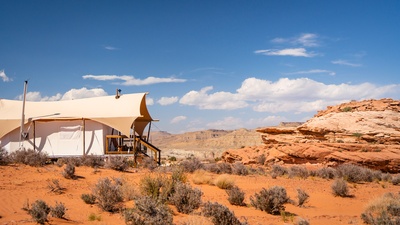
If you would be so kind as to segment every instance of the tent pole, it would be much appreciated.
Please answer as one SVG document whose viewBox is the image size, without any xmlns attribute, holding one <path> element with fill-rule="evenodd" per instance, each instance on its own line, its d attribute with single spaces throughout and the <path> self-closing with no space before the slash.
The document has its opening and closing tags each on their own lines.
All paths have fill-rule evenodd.
<svg viewBox="0 0 400 225">
<path fill-rule="evenodd" d="M 151 124 L 152 124 L 151 121 L 150 121 L 149 125 L 147 138 L 147 142 L 150 142 L 150 138 L 149 140 L 150 136 Z"/>
<path fill-rule="evenodd" d="M 86 119 L 82 118 L 83 126 L 83 136 L 82 134 L 83 140 L 83 157 L 86 153 L 85 148 L 85 120 Z"/>
<path fill-rule="evenodd" d="M 24 86 L 23 101 L 21 121 L 20 131 L 19 142 L 20 140 L 19 147 L 21 149 L 23 149 L 23 141 L 25 140 L 22 140 L 24 130 L 25 116 L 25 107 L 26 95 L 28 82 L 26 79 L 24 82 Z"/>
<path fill-rule="evenodd" d="M 35 126 L 35 121 L 33 121 L 33 138 L 34 152 L 36 149 L 36 143 L 35 138 L 36 140 Z"/>
</svg>

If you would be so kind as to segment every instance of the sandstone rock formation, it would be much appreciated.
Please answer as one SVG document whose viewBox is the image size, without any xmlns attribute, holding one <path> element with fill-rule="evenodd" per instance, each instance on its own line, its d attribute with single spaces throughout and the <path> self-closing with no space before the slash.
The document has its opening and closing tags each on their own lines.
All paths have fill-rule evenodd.
<svg viewBox="0 0 400 225">
<path fill-rule="evenodd" d="M 351 162 L 377 169 L 393 172 L 400 172 L 400 101 L 390 99 L 355 101 L 330 107 L 323 111 L 318 112 L 314 117 L 305 123 L 295 127 L 282 126 L 261 128 L 257 130 L 261 135 L 264 145 L 225 151 L 222 157 L 227 162 L 241 161 L 247 164 L 256 163 L 259 156 L 263 154 L 266 156 L 266 163 L 274 163 L 278 162 L 293 163 L 318 163 L 332 165 L 344 162 Z"/>
</svg>

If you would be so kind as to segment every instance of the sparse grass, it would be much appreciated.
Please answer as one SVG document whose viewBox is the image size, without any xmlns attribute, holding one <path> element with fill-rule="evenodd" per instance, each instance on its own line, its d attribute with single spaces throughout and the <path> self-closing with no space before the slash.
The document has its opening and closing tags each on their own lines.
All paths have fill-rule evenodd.
<svg viewBox="0 0 400 225">
<path fill-rule="evenodd" d="M 207 202 L 203 206 L 202 210 L 202 214 L 207 217 L 211 218 L 214 225 L 244 225 L 248 223 L 246 222 L 242 222 L 235 216 L 234 212 L 230 211 L 227 207 L 216 202 L 215 203 Z"/>
<path fill-rule="evenodd" d="M 172 215 L 170 211 L 166 205 L 148 196 L 140 196 L 135 201 L 135 208 L 125 210 L 124 213 L 125 223 L 128 225 L 136 225 L 138 224 L 143 225 L 147 224 L 156 225 L 168 225 L 172 224 L 173 219 Z"/>
<path fill-rule="evenodd" d="M 47 161 L 47 154 L 36 151 L 31 149 L 25 150 L 26 149 L 22 150 L 18 150 L 10 154 L 11 161 L 15 163 L 19 163 L 27 165 L 32 166 L 40 167 L 45 165 Z"/>
<path fill-rule="evenodd" d="M 223 175 L 220 175 L 215 179 L 214 184 L 221 189 L 229 189 L 233 187 L 235 182 L 234 183 L 234 179 L 231 176 L 226 174 L 221 174 Z"/>
<path fill-rule="evenodd" d="M 281 211 L 285 211 L 285 208 L 284 204 L 289 202 L 291 200 L 288 196 L 285 188 L 278 186 L 274 186 L 268 189 L 263 188 L 259 193 L 255 193 L 255 195 L 250 197 L 251 205 L 257 209 L 264 211 L 270 214 L 277 215 L 279 215 Z"/>
<path fill-rule="evenodd" d="M 193 189 L 189 184 L 186 184 L 178 182 L 175 186 L 175 191 L 169 199 L 170 202 L 174 205 L 175 205 L 179 213 L 180 212 L 186 214 L 188 214 L 199 208 L 201 203 L 201 198 L 202 194 L 201 190 L 200 190 L 196 188 Z"/>
<path fill-rule="evenodd" d="M 64 218 L 65 214 L 67 210 L 67 209 L 63 203 L 61 201 L 60 203 L 56 202 L 56 205 L 54 207 L 50 207 L 50 213 L 52 217 L 60 218 Z"/>
<path fill-rule="evenodd" d="M 47 220 L 48 214 L 49 214 L 51 209 L 50 208 L 43 200 L 36 200 L 32 205 L 28 212 L 32 217 L 32 219 L 36 222 L 40 224 L 45 224 L 45 223 Z"/>
<path fill-rule="evenodd" d="M 303 207 L 306 202 L 308 202 L 309 198 L 310 197 L 308 193 L 301 189 L 297 189 L 298 207 Z"/>
<path fill-rule="evenodd" d="M 212 176 L 207 173 L 206 171 L 202 170 L 197 170 L 193 173 L 192 178 L 192 180 L 194 184 L 211 184 L 212 182 Z"/>
<path fill-rule="evenodd" d="M 63 177 L 67 179 L 74 179 L 76 178 L 75 173 L 75 166 L 73 164 L 69 163 L 68 163 L 64 169 L 62 173 Z"/>
<path fill-rule="evenodd" d="M 117 204 L 121 202 L 123 199 L 121 191 L 120 186 L 114 182 L 114 183 L 107 177 L 105 178 L 100 178 L 93 189 L 92 188 L 93 195 L 96 197 L 99 207 L 105 211 L 113 212 L 118 210 Z"/>
<path fill-rule="evenodd" d="M 373 224 L 371 225 L 379 224 L 392 225 L 396 225 L 400 224 L 400 193 L 396 194 L 391 193 L 387 193 L 382 196 L 371 201 L 367 206 L 365 211 L 361 215 L 362 220 L 366 224 Z"/>
<path fill-rule="evenodd" d="M 238 187 L 237 186 L 233 186 L 232 188 L 226 190 L 226 192 L 228 195 L 228 201 L 233 205 L 243 206 L 245 205 L 244 201 L 245 197 L 245 193 Z"/>
<path fill-rule="evenodd" d="M 101 219 L 101 215 L 97 215 L 94 213 L 90 213 L 88 217 L 88 220 L 91 221 L 101 221 L 102 217 Z"/>
<path fill-rule="evenodd" d="M 64 193 L 65 188 L 61 186 L 58 179 L 53 179 L 48 181 L 48 186 L 47 186 L 51 193 L 52 192 L 56 194 L 60 194 Z"/>
<path fill-rule="evenodd" d="M 241 162 L 235 162 L 232 166 L 232 173 L 236 175 L 240 175 L 245 176 L 249 174 L 249 172 L 246 166 Z"/>
<path fill-rule="evenodd" d="M 83 194 L 82 193 L 81 198 L 86 204 L 95 204 L 96 200 L 96 196 L 95 196 L 92 194 Z"/>
<path fill-rule="evenodd" d="M 334 196 L 345 197 L 350 197 L 349 190 L 349 188 L 346 181 L 344 179 L 340 178 L 339 178 L 335 180 L 331 186 L 332 192 Z"/>
</svg>

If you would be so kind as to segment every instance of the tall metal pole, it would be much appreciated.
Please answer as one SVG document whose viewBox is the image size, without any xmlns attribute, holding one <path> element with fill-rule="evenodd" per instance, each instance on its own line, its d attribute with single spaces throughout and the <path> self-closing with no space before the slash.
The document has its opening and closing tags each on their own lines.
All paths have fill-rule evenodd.
<svg viewBox="0 0 400 225">
<path fill-rule="evenodd" d="M 20 140 L 19 138 L 20 142 L 20 149 L 23 149 L 23 142 L 22 138 L 24 134 L 23 135 L 24 130 L 25 114 L 25 105 L 26 97 L 27 87 L 28 81 L 26 81 L 28 80 L 24 81 L 24 88 L 23 101 L 22 114 L 20 130 Z"/>
</svg>

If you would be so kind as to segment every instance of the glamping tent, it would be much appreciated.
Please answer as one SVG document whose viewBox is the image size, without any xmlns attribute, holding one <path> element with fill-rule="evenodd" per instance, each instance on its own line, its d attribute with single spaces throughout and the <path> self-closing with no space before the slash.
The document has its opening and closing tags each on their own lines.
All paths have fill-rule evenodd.
<svg viewBox="0 0 400 225">
<path fill-rule="evenodd" d="M 35 150 L 47 153 L 50 157 L 77 156 L 92 154 L 96 155 L 119 154 L 131 154 L 144 153 L 143 148 L 150 148 L 154 153 L 154 157 L 159 163 L 160 157 L 160 150 L 148 143 L 146 139 L 145 128 L 150 127 L 153 120 L 147 109 L 145 98 L 147 93 L 127 94 L 122 95 L 118 95 L 82 99 L 47 102 L 26 102 L 24 106 L 22 101 L 0 99 L 0 147 L 9 152 L 15 151 L 22 148 Z M 25 112 L 23 124 L 21 117 L 22 111 Z"/>
</svg>

